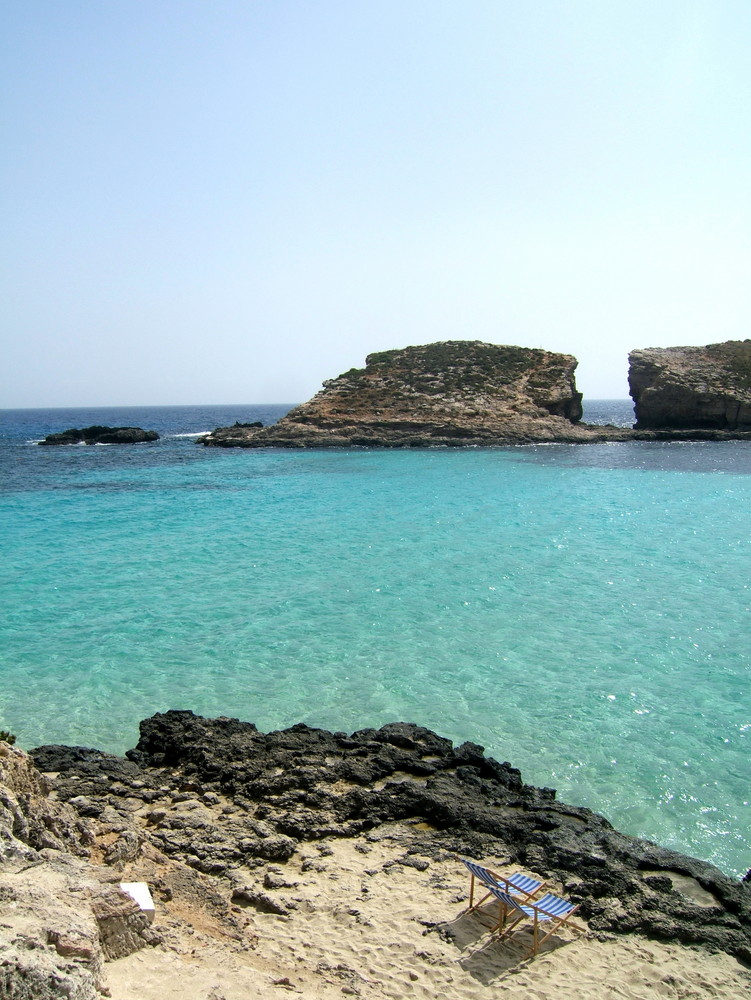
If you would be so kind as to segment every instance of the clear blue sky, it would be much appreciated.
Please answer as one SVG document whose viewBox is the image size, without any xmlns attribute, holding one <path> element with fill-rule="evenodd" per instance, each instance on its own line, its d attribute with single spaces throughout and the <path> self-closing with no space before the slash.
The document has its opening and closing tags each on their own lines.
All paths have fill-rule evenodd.
<svg viewBox="0 0 751 1000">
<path fill-rule="evenodd" d="M 146 0 L 4 0 L 0 17 L 2 243 L 0 406 L 299 402 L 372 351 L 447 339 L 479 339 L 573 353 L 579 360 L 578 383 L 587 398 L 627 396 L 627 353 L 632 348 L 707 343 L 751 336 L 751 7 L 745 0 Z"/>
</svg>

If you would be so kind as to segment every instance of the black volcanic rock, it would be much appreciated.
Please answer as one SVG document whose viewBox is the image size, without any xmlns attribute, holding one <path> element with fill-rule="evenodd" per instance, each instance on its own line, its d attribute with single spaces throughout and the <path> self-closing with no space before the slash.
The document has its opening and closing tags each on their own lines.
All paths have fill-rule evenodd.
<svg viewBox="0 0 751 1000">
<path fill-rule="evenodd" d="M 58 773 L 53 783 L 58 796 L 86 816 L 107 805 L 127 817 L 133 799 L 156 804 L 138 837 L 147 837 L 162 852 L 209 874 L 230 874 L 233 867 L 289 858 L 303 842 L 329 836 L 357 836 L 392 821 L 420 825 L 420 853 L 429 856 L 446 851 L 480 858 L 494 853 L 562 882 L 567 896 L 581 903 L 581 912 L 593 931 L 632 933 L 722 949 L 751 964 L 751 885 L 728 877 L 710 864 L 617 832 L 606 819 L 591 811 L 557 802 L 553 790 L 525 785 L 517 768 L 486 757 L 481 746 L 468 742 L 458 746 L 419 725 L 399 723 L 349 734 L 329 732 L 301 725 L 263 735 L 254 725 L 227 718 L 207 720 L 187 711 L 171 711 L 141 722 L 141 740 L 125 761 L 92 750 L 47 747 L 31 752 L 40 766 Z M 202 805 L 222 796 L 234 804 L 229 812 L 211 817 Z"/>
<path fill-rule="evenodd" d="M 62 432 L 49 435 L 38 444 L 47 446 L 60 445 L 71 445 L 83 443 L 88 445 L 99 444 L 127 444 L 149 442 L 159 440 L 159 436 L 157 432 L 134 427 L 112 427 L 100 425 L 93 425 L 82 429 L 71 428 Z"/>
</svg>

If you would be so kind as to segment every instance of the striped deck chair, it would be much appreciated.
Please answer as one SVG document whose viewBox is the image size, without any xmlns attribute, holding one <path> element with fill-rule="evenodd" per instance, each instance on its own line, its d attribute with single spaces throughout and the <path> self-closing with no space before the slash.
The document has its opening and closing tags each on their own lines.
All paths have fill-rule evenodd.
<svg viewBox="0 0 751 1000">
<path fill-rule="evenodd" d="M 496 898 L 510 916 L 510 920 L 502 933 L 501 938 L 513 933 L 525 919 L 532 919 L 533 945 L 528 956 L 536 955 L 541 944 L 558 929 L 569 921 L 570 917 L 578 910 L 579 906 L 549 893 L 537 900 L 520 903 L 515 897 L 501 889 L 489 887 L 489 892 Z M 540 924 L 551 923 L 550 929 L 540 938 L 539 934 Z M 571 922 L 568 926 L 583 933 L 586 929 Z"/>
<path fill-rule="evenodd" d="M 489 869 L 467 859 L 461 858 L 462 862 L 470 873 L 470 898 L 466 913 L 474 912 L 487 900 L 494 888 L 518 897 L 524 902 L 528 901 L 546 884 L 522 873 L 517 873 L 508 877 L 500 875 Z M 493 931 L 504 924 L 506 910 L 499 900 L 499 910 L 498 919 L 492 926 Z M 475 884 L 476 880 L 486 891 L 476 904 L 474 898 Z"/>
</svg>

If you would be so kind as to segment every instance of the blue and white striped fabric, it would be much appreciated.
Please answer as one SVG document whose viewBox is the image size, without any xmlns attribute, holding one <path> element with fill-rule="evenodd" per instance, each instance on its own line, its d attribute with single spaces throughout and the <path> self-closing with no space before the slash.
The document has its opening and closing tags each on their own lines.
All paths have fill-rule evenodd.
<svg viewBox="0 0 751 1000">
<path fill-rule="evenodd" d="M 547 915 L 553 918 L 561 918 L 566 916 L 573 910 L 577 908 L 576 905 L 552 894 L 548 893 L 538 900 L 535 900 L 532 906 L 540 912 L 540 917 Z"/>
<path fill-rule="evenodd" d="M 542 884 L 542 882 L 522 873 L 517 873 L 507 878 L 501 876 L 501 881 L 506 883 L 510 892 L 517 890 L 528 896 L 531 895 L 539 889 Z"/>
<path fill-rule="evenodd" d="M 531 907 L 521 904 L 509 893 L 496 887 L 489 887 L 490 893 L 502 903 L 506 907 L 513 911 L 519 911 L 527 916 L 531 916 L 535 913 Z"/>
<path fill-rule="evenodd" d="M 490 886 L 498 884 L 490 871 L 482 866 L 466 859 L 462 859 L 464 864 L 471 874 L 484 884 Z"/>
<path fill-rule="evenodd" d="M 498 875 L 486 868 L 467 859 L 461 859 L 469 872 L 488 889 L 498 888 L 511 893 L 520 894 L 526 898 L 538 890 L 543 883 L 522 873 L 517 873 L 508 877 Z"/>
<path fill-rule="evenodd" d="M 579 909 L 579 904 L 574 904 L 551 893 L 547 893 L 539 899 L 534 900 L 527 897 L 519 899 L 503 888 L 484 883 L 488 891 L 499 903 L 499 920 L 493 931 L 499 931 L 501 939 L 527 926 L 533 932 L 533 945 L 529 955 L 537 955 L 540 946 L 552 934 L 565 924 L 579 932 L 586 932 L 586 929 L 566 921 Z M 539 927 L 546 923 L 549 928 L 543 936 L 539 936 Z M 531 927 L 525 923 L 525 917 L 532 921 Z"/>
<path fill-rule="evenodd" d="M 496 887 L 488 886 L 490 893 L 506 906 L 523 913 L 528 917 L 533 918 L 536 914 L 538 920 L 544 921 L 553 919 L 558 920 L 564 918 L 575 909 L 576 905 L 549 893 L 539 899 L 527 904 L 521 903 L 510 894 Z"/>
</svg>

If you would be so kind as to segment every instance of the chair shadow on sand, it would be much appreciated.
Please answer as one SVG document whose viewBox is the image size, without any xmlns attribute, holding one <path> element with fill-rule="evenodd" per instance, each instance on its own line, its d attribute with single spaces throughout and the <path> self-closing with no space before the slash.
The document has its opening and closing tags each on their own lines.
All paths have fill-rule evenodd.
<svg viewBox="0 0 751 1000">
<path fill-rule="evenodd" d="M 497 923 L 498 913 L 497 905 L 489 904 L 470 913 L 465 911 L 452 920 L 442 923 L 436 928 L 444 939 L 450 940 L 461 953 L 458 963 L 468 974 L 486 986 L 496 983 L 510 973 L 515 972 L 532 960 L 529 954 L 531 939 L 530 933 L 522 930 L 503 940 L 490 933 L 490 928 Z M 540 950 L 539 955 L 548 954 L 569 942 L 551 936 Z"/>
</svg>

